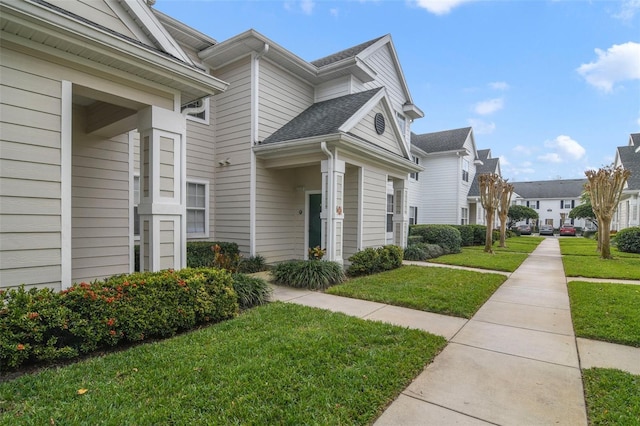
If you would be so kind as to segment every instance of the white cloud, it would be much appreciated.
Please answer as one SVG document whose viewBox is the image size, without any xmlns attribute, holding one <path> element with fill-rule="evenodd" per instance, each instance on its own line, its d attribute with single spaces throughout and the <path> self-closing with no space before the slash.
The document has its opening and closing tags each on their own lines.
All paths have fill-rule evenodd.
<svg viewBox="0 0 640 426">
<path fill-rule="evenodd" d="M 417 6 L 425 9 L 431 13 L 438 15 L 444 15 L 450 12 L 454 8 L 464 3 L 467 3 L 475 0 L 416 0 L 416 4 Z"/>
<path fill-rule="evenodd" d="M 621 4 L 620 12 L 613 15 L 616 18 L 626 22 L 631 21 L 634 17 L 637 12 L 640 12 L 640 0 L 626 0 Z"/>
<path fill-rule="evenodd" d="M 525 155 L 531 155 L 532 151 L 533 150 L 529 148 L 522 145 L 516 145 L 513 149 L 513 151 L 517 153 L 521 153 Z"/>
<path fill-rule="evenodd" d="M 545 141 L 545 147 L 550 148 L 556 150 L 556 153 L 560 155 L 557 157 L 561 159 L 568 157 L 573 160 L 578 160 L 585 156 L 586 150 L 579 143 L 572 139 L 568 136 L 564 135 L 561 135 L 552 141 Z"/>
<path fill-rule="evenodd" d="M 485 101 L 479 102 L 474 106 L 474 110 L 476 114 L 483 115 L 488 115 L 493 113 L 503 108 L 504 104 L 504 100 L 501 98 L 490 99 Z"/>
<path fill-rule="evenodd" d="M 630 42 L 612 46 L 605 51 L 596 48 L 595 51 L 598 57 L 597 61 L 586 64 L 582 64 L 577 70 L 585 79 L 588 83 L 607 93 L 611 92 L 616 83 L 629 80 L 640 80 L 640 43 Z"/>
<path fill-rule="evenodd" d="M 491 122 L 487 122 L 483 120 L 477 119 L 467 119 L 468 122 L 473 129 L 475 134 L 492 134 L 496 127 L 495 123 Z"/>
<path fill-rule="evenodd" d="M 489 83 L 489 85 L 492 89 L 504 91 L 509 89 L 511 87 L 505 82 L 491 82 L 493 83 Z"/>
<path fill-rule="evenodd" d="M 547 154 L 539 156 L 537 158 L 542 161 L 546 161 L 554 163 L 559 163 L 563 162 L 562 158 L 556 153 L 547 153 Z"/>
<path fill-rule="evenodd" d="M 298 5 L 300 9 L 303 13 L 307 15 L 311 15 L 315 6 L 314 0 L 303 0 L 297 1 L 289 0 L 284 2 L 284 8 L 288 11 L 292 11 L 296 9 Z"/>
<path fill-rule="evenodd" d="M 502 154 L 499 158 L 500 165 L 504 167 L 505 166 L 509 166 L 510 164 L 510 163 L 507 158 L 503 155 Z"/>
</svg>

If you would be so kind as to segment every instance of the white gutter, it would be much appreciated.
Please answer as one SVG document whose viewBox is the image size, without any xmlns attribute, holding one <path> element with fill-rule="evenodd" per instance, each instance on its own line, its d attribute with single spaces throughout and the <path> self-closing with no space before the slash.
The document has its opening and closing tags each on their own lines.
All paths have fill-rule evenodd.
<svg viewBox="0 0 640 426">
<path fill-rule="evenodd" d="M 251 116 L 251 130 L 250 153 L 250 204 L 249 208 L 250 218 L 250 234 L 249 239 L 250 243 L 250 256 L 256 256 L 256 215 L 257 208 L 256 204 L 257 184 L 256 155 L 252 148 L 256 144 L 259 139 L 259 82 L 260 75 L 259 70 L 259 65 L 260 59 L 269 52 L 270 45 L 265 42 L 262 51 L 253 57 L 251 69 L 251 107 L 252 111 Z"/>
<path fill-rule="evenodd" d="M 326 239 L 327 251 L 327 256 L 330 261 L 334 261 L 333 232 L 333 212 L 334 208 L 333 204 L 334 200 L 333 187 L 333 182 L 334 156 L 327 147 L 326 141 L 321 141 L 321 150 L 328 156 L 328 167 L 327 190 L 327 213 L 326 217 L 327 223 Z"/>
</svg>

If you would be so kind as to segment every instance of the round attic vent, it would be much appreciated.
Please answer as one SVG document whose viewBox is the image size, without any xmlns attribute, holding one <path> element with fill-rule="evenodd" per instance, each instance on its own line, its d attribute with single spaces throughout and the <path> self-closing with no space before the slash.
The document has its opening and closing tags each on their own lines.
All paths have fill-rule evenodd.
<svg viewBox="0 0 640 426">
<path fill-rule="evenodd" d="M 374 126 L 377 134 L 381 135 L 384 133 L 385 129 L 385 119 L 382 113 L 377 113 L 374 118 Z"/>
</svg>

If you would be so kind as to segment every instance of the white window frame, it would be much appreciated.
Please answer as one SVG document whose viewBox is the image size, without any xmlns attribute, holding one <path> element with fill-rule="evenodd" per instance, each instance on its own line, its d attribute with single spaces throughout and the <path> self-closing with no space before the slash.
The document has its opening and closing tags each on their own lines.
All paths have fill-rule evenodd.
<svg viewBox="0 0 640 426">
<path fill-rule="evenodd" d="M 209 238 L 209 226 L 210 204 L 209 197 L 210 183 L 208 180 L 194 179 L 187 178 L 187 191 L 186 204 L 187 224 L 188 220 L 189 211 L 192 210 L 204 211 L 204 232 L 189 232 L 188 225 L 187 226 L 187 238 Z M 200 185 L 204 186 L 204 207 L 199 207 L 189 206 L 188 189 L 190 185 Z"/>
<path fill-rule="evenodd" d="M 462 161 L 462 180 L 466 182 L 469 182 L 469 164 L 470 166 L 469 160 L 468 160 L 465 158 L 463 158 Z"/>
<path fill-rule="evenodd" d="M 462 207 L 461 210 L 461 225 L 468 225 L 469 223 L 469 209 L 466 207 Z"/>
<path fill-rule="evenodd" d="M 409 209 L 409 225 L 413 225 L 417 224 L 418 212 L 418 207 L 416 206 L 410 206 Z"/>
<path fill-rule="evenodd" d="M 419 172 L 411 172 L 410 174 L 410 178 L 415 180 L 418 181 L 419 179 Z M 416 156 L 413 157 L 413 162 L 417 165 L 421 164 L 420 163 L 420 158 Z"/>
<path fill-rule="evenodd" d="M 205 109 L 203 112 L 203 117 L 199 117 L 198 115 L 191 114 L 187 114 L 186 118 L 188 120 L 208 125 L 210 124 L 210 98 L 206 98 L 188 104 L 183 107 L 188 108 L 199 107 L 198 102 L 204 102 Z"/>
<path fill-rule="evenodd" d="M 392 233 L 393 231 L 393 223 L 394 207 L 395 203 L 394 194 L 391 194 L 387 193 L 387 214 L 385 224 L 385 228 L 387 233 Z M 389 218 L 391 218 L 391 230 L 389 230 Z"/>
<path fill-rule="evenodd" d="M 399 113 L 396 113 L 397 121 L 399 127 L 402 133 L 404 139 L 406 137 L 407 121 L 405 116 Z"/>
</svg>

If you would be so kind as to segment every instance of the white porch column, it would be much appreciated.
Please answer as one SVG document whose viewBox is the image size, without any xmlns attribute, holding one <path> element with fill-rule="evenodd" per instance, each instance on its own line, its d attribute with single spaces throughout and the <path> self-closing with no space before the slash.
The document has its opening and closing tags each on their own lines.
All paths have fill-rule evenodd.
<svg viewBox="0 0 640 426">
<path fill-rule="evenodd" d="M 140 271 L 156 271 L 169 268 L 180 269 L 186 266 L 186 206 L 185 139 L 186 118 L 180 113 L 152 106 L 138 112 L 138 128 L 140 135 L 140 203 L 138 208 L 140 219 Z"/>
<path fill-rule="evenodd" d="M 321 214 L 322 228 L 322 244 L 327 250 L 326 256 L 328 260 L 343 263 L 343 233 L 344 211 L 344 184 L 345 162 L 334 158 L 321 161 L 322 183 L 322 210 Z"/>
<path fill-rule="evenodd" d="M 393 184 L 395 211 L 393 216 L 394 244 L 403 248 L 407 246 L 408 232 L 408 180 L 393 179 Z"/>
</svg>

